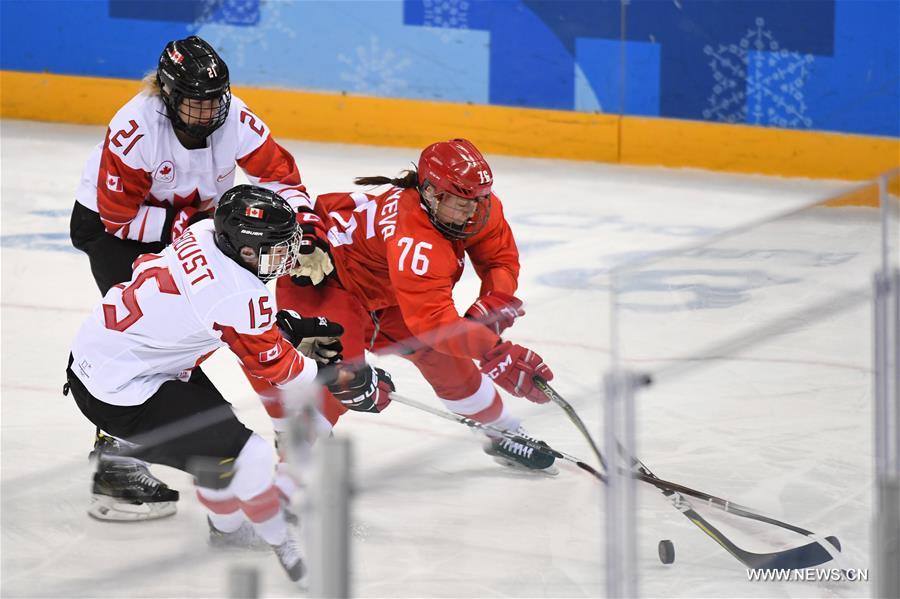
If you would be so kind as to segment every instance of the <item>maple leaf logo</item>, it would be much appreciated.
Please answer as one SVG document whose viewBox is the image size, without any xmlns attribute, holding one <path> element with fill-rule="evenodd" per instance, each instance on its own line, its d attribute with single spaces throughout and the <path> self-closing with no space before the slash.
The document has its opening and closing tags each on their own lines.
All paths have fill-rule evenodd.
<svg viewBox="0 0 900 599">
<path fill-rule="evenodd" d="M 176 192 L 172 200 L 172 204 L 177 210 L 188 206 L 194 206 L 199 205 L 202 201 L 200 197 L 199 190 L 195 189 L 190 193 L 184 196 L 181 196 Z"/>
<path fill-rule="evenodd" d="M 171 200 L 167 200 L 164 195 L 160 198 L 156 197 L 150 194 L 145 202 L 154 206 L 167 207 L 171 206 L 178 210 L 188 206 L 196 207 L 201 210 L 206 210 L 212 203 L 212 198 L 202 198 L 198 189 L 194 189 L 193 191 L 183 196 L 175 192 Z"/>
<path fill-rule="evenodd" d="M 167 159 L 158 166 L 154 174 L 154 179 L 164 183 L 172 183 L 175 179 L 175 173 L 174 164 Z"/>
</svg>

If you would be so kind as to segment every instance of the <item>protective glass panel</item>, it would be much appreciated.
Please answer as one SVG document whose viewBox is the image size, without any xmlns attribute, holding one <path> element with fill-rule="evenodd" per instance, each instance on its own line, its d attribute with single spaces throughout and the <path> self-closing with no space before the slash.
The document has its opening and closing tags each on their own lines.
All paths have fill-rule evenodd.
<svg viewBox="0 0 900 599">
<path fill-rule="evenodd" d="M 614 368 L 646 375 L 649 384 L 636 389 L 637 456 L 659 477 L 732 502 L 817 535 L 806 535 L 725 510 L 690 495 L 675 509 L 660 491 L 647 484 L 638 484 L 638 570 L 640 594 L 650 596 L 769 596 L 774 593 L 793 593 L 799 580 L 805 593 L 853 596 L 870 594 L 864 580 L 869 568 L 872 468 L 872 276 L 882 260 L 882 229 L 878 209 L 831 200 L 723 233 L 705 242 L 666 252 L 612 272 L 612 346 Z M 793 582 L 756 580 L 748 569 L 813 568 L 778 574 Z M 824 553 L 820 545 L 794 549 L 831 535 L 838 537 L 843 551 Z M 672 541 L 676 563 L 664 567 L 659 561 L 670 556 L 670 546 L 657 557 L 663 539 Z M 878 197 L 876 184 L 853 189 L 853 197 Z M 670 577 L 676 567 L 679 583 L 673 588 Z"/>
</svg>

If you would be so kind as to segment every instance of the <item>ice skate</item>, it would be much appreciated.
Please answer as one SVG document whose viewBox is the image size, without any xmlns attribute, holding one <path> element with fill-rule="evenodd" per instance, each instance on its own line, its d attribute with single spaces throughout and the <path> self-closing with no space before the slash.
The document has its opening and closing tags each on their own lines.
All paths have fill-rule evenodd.
<svg viewBox="0 0 900 599">
<path fill-rule="evenodd" d="M 558 468 L 554 465 L 555 455 L 505 437 L 490 437 L 484 447 L 484 451 L 493 457 L 495 461 L 502 465 L 519 470 L 546 475 L 558 475 Z M 536 439 L 527 433 L 520 425 L 514 432 L 518 436 L 533 441 L 538 445 L 547 446 L 544 442 Z"/>
<path fill-rule="evenodd" d="M 270 545 L 256 533 L 251 523 L 247 522 L 242 523 L 238 529 L 232 532 L 225 532 L 216 528 L 209 518 L 207 518 L 209 530 L 209 543 L 210 547 L 220 550 L 250 550 L 257 551 L 268 550 Z"/>
<path fill-rule="evenodd" d="M 99 433 L 90 458 L 96 459 L 97 469 L 93 476 L 92 496 L 88 514 L 97 519 L 107 521 L 133 521 L 159 519 L 175 514 L 179 493 L 171 489 L 167 485 L 150 474 L 147 464 L 137 459 L 115 455 L 121 451 L 121 445 L 113 438 Z"/>
<path fill-rule="evenodd" d="M 282 566 L 285 570 L 292 581 L 298 582 L 306 575 L 306 568 L 302 558 L 302 553 L 299 541 L 294 538 L 291 534 L 288 534 L 286 540 L 279 545 L 271 545 Z"/>
</svg>

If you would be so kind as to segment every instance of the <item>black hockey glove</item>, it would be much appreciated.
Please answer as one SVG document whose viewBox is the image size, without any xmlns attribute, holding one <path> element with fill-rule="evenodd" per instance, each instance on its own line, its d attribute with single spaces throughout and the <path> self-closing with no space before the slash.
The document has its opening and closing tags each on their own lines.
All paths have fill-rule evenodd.
<svg viewBox="0 0 900 599">
<path fill-rule="evenodd" d="M 342 359 L 342 346 L 339 336 L 343 334 L 344 330 L 342 326 L 321 316 L 306 318 L 291 310 L 281 310 L 276 313 L 276 324 L 284 337 L 304 355 L 323 365 L 334 364 Z"/>
<path fill-rule="evenodd" d="M 395 390 L 390 374 L 379 368 L 365 364 L 355 372 L 355 377 L 349 382 L 343 384 L 336 382 L 339 372 L 349 370 L 347 366 L 337 365 L 320 368 L 317 379 L 325 385 L 338 401 L 350 410 L 377 413 L 383 411 L 390 403 L 390 393 Z"/>
</svg>

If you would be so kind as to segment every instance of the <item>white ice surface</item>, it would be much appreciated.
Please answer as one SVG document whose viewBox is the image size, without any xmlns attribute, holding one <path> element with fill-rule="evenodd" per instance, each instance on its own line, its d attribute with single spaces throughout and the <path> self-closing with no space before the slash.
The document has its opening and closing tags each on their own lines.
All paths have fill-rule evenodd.
<svg viewBox="0 0 900 599">
<path fill-rule="evenodd" d="M 2 159 L 2 423 L 2 597 L 225 597 L 230 567 L 244 563 L 260 568 L 263 597 L 297 595 L 270 554 L 218 554 L 206 548 L 206 520 L 186 474 L 160 467 L 155 472 L 183 493 L 177 516 L 157 522 L 118 525 L 93 521 L 86 514 L 90 473 L 87 459 L 93 428 L 61 390 L 70 339 L 98 297 L 86 256 L 68 246 L 68 218 L 84 159 L 104 133 L 102 128 L 4 120 L 0 124 Z M 554 478 L 520 476 L 492 463 L 465 428 L 396 403 L 382 415 L 348 414 L 336 434 L 353 439 L 358 491 L 353 508 L 353 594 L 368 597 L 593 597 L 604 596 L 603 487 L 566 462 Z M 657 474 L 758 508 L 778 518 L 842 540 L 848 567 L 868 568 L 871 507 L 870 325 L 864 304 L 813 327 L 812 322 L 786 341 L 766 343 L 671 380 L 641 397 L 639 454 Z M 608 291 L 594 279 L 608 267 L 646 252 L 682 245 L 731 227 L 783 212 L 848 187 L 846 183 L 779 179 L 490 156 L 499 193 L 523 254 L 520 294 L 530 312 L 509 332 L 509 338 L 537 349 L 558 374 L 555 384 L 599 435 L 601 427 L 599 381 L 609 359 Z M 743 567 L 682 517 L 652 489 L 641 489 L 639 499 L 640 593 L 647 596 L 710 597 L 851 597 L 871 594 L 867 583 L 749 583 Z M 728 322 L 762 326 L 793 307 L 797 294 L 749 291 L 751 302 L 715 310 L 696 309 L 685 314 L 629 313 L 623 318 L 628 357 L 652 367 L 688 353 L 681 342 L 687 334 L 698 348 L 712 345 Z M 294 153 L 306 184 L 315 193 L 350 189 L 353 176 L 397 173 L 417 157 L 414 150 L 281 141 Z M 847 251 L 870 260 L 878 248 L 853 238 L 872 234 L 871 215 L 849 212 L 862 223 L 857 230 L 813 221 L 747 242 L 759 250 Z M 267 417 L 227 350 L 221 351 L 203 366 L 248 426 L 272 438 Z M 506 398 L 531 431 L 559 449 L 590 460 L 586 445 L 558 408 Z M 704 510 L 747 549 L 763 551 L 801 543 L 804 539 Z M 438 406 L 432 392 L 412 367 L 396 357 L 376 360 L 393 373 L 400 393 Z M 706 268 L 751 269 L 779 277 L 780 260 L 763 263 L 732 258 L 725 264 L 706 263 Z M 477 292 L 477 281 L 469 271 L 457 289 L 458 306 L 467 306 Z M 673 539 L 677 561 L 665 567 L 655 557 L 658 539 Z M 865 287 L 871 274 L 860 268 L 839 271 Z M 824 284 L 797 305 L 828 297 Z M 803 279 L 811 271 L 801 261 L 792 274 Z"/>
</svg>

